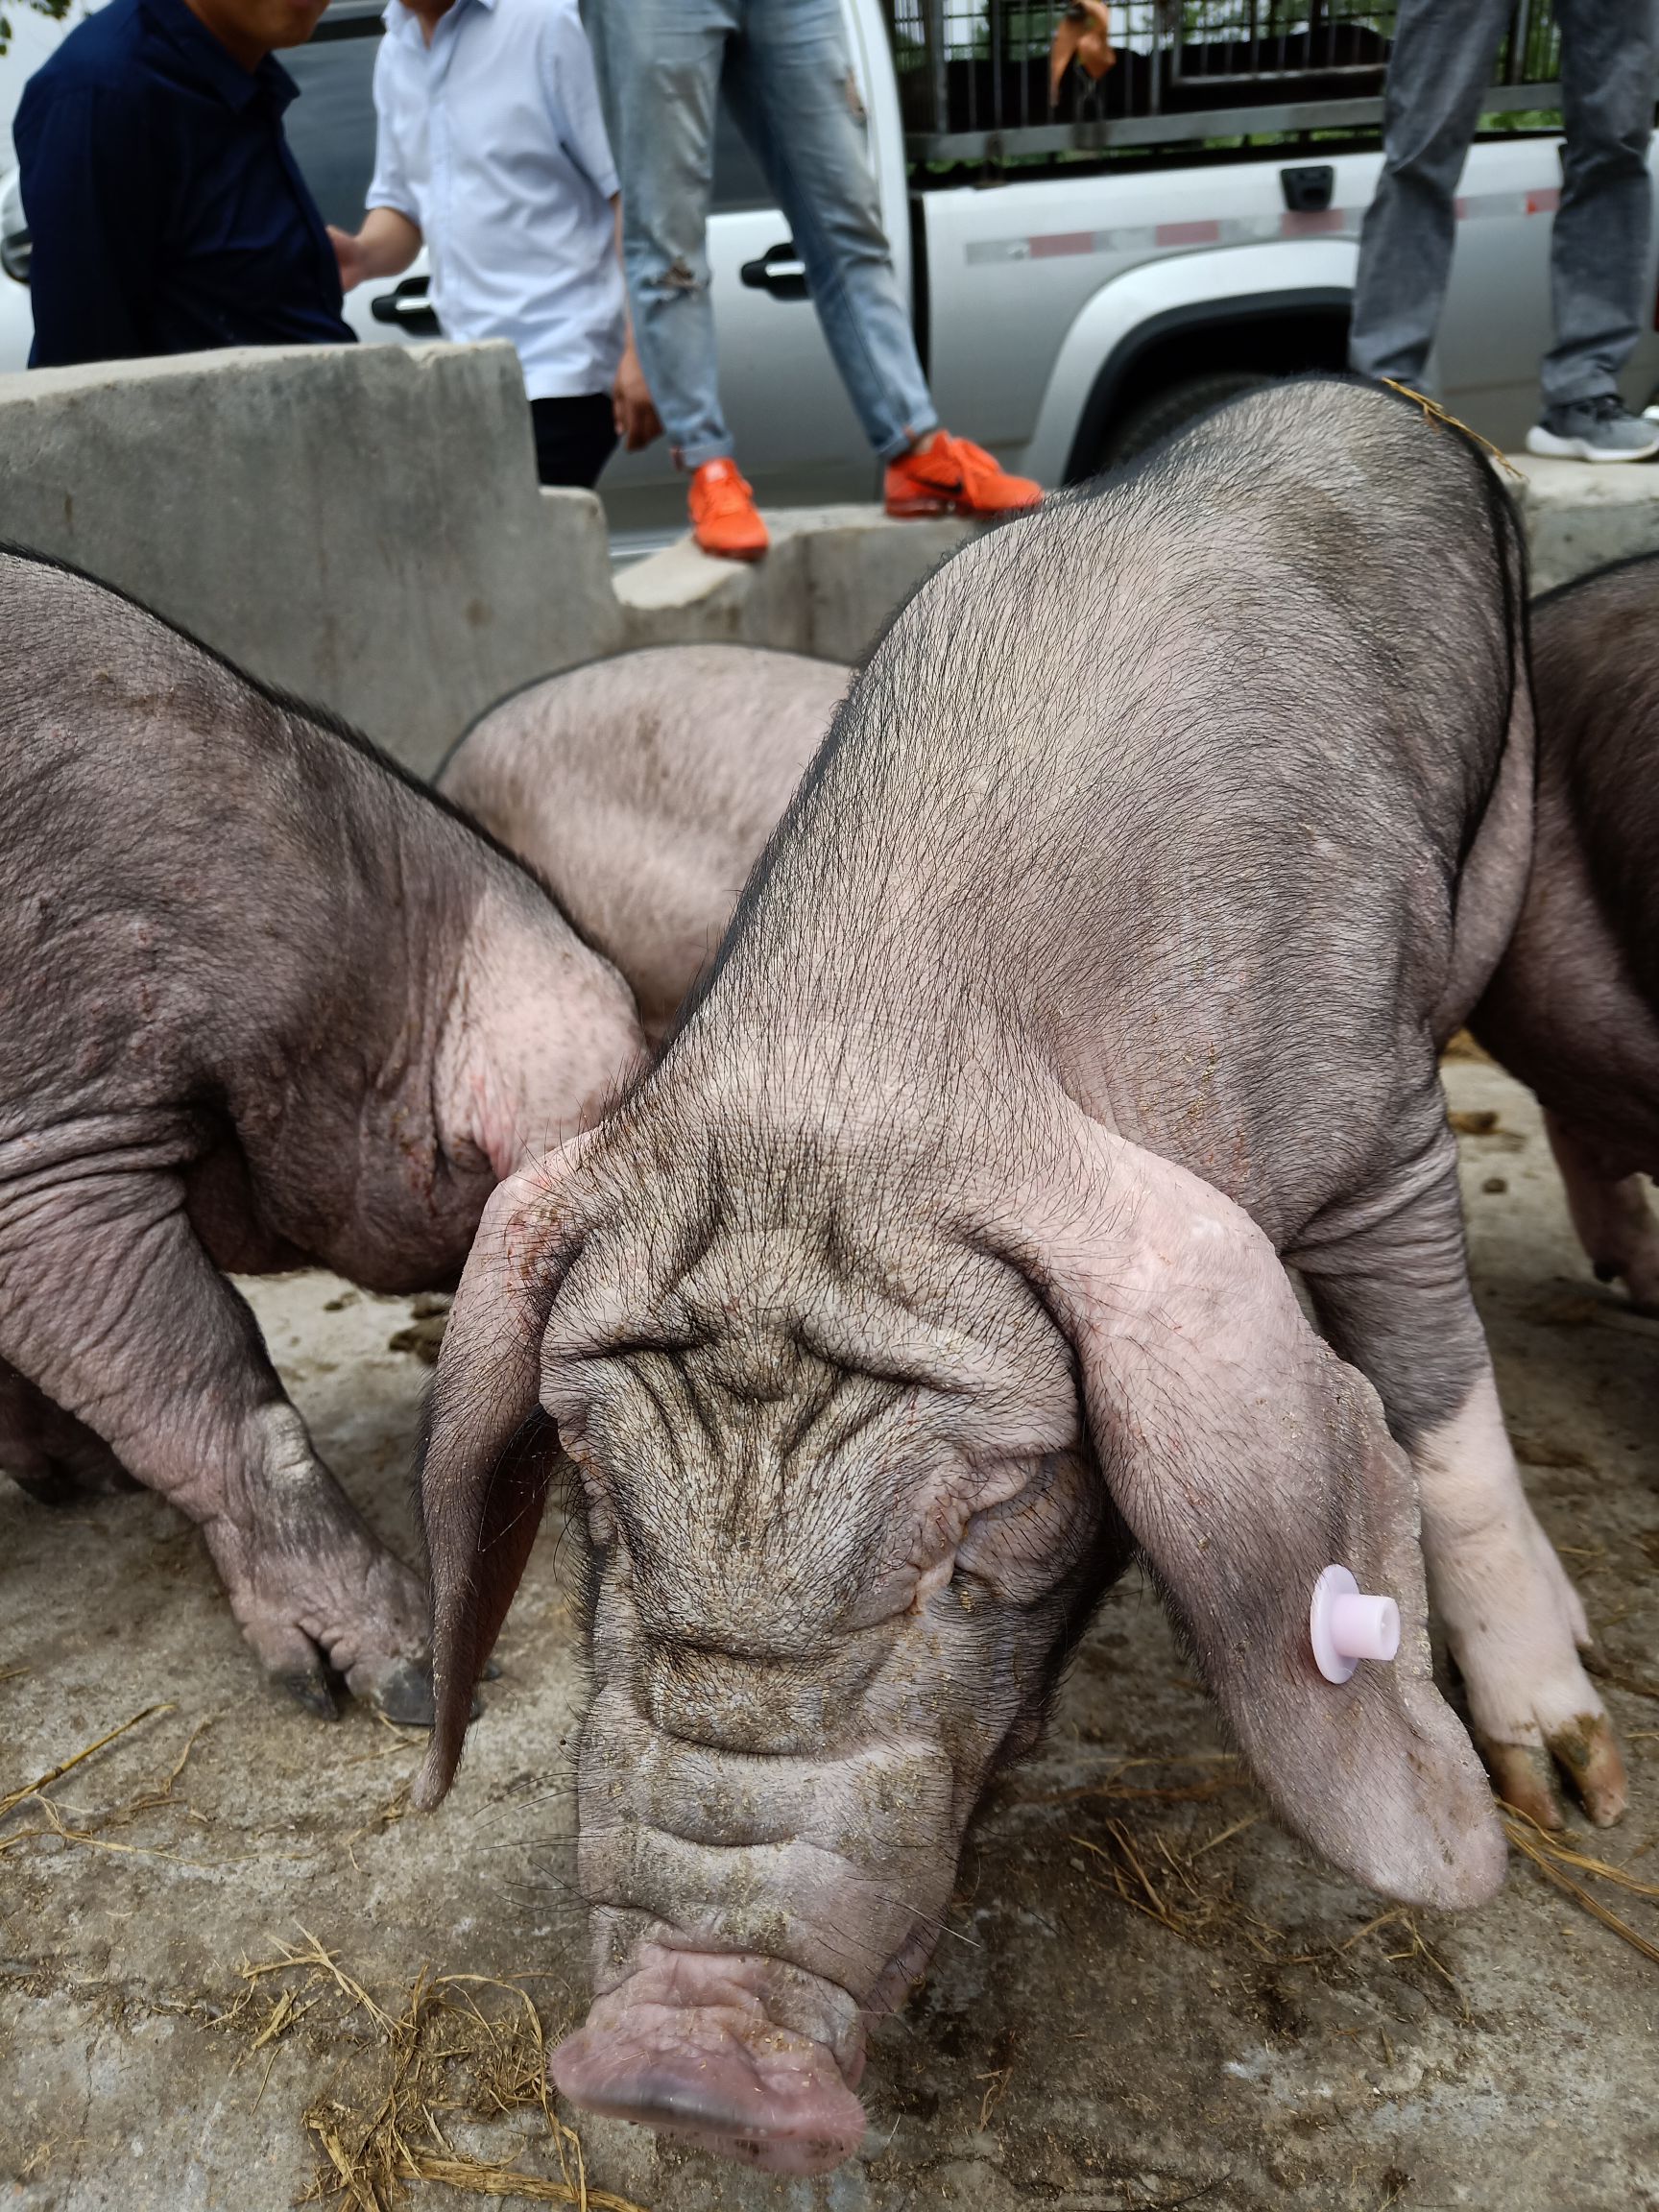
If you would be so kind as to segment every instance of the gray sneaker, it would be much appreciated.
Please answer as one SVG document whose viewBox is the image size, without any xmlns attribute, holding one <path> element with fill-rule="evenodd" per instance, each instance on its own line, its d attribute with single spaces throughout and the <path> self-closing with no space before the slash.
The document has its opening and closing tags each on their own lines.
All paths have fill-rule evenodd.
<svg viewBox="0 0 1659 2212">
<path fill-rule="evenodd" d="M 1659 453 L 1659 423 L 1631 414 L 1615 393 L 1578 402 L 1547 407 L 1542 420 L 1527 432 L 1526 448 L 1534 455 L 1573 458 L 1594 463 L 1644 463 Z"/>
</svg>

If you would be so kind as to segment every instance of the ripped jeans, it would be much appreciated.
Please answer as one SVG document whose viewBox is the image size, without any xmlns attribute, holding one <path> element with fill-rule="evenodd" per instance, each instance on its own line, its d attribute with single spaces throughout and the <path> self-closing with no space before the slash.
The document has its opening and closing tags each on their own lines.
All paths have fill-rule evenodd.
<svg viewBox="0 0 1659 2212">
<path fill-rule="evenodd" d="M 715 106 L 721 88 L 789 224 L 827 341 L 873 447 L 886 459 L 938 424 L 884 234 L 836 0 L 590 0 L 589 19 L 613 150 L 622 181 L 624 261 L 638 353 L 660 415 L 683 466 L 691 469 L 734 450 L 720 407 L 706 234 L 712 179 Z"/>
</svg>

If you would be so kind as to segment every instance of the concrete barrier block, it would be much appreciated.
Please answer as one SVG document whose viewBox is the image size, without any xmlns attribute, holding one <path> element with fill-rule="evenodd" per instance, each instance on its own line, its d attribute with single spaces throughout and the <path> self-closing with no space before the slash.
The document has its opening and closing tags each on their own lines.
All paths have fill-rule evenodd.
<svg viewBox="0 0 1659 2212">
<path fill-rule="evenodd" d="M 1508 456 L 1521 480 L 1508 479 L 1521 506 L 1530 550 L 1533 590 L 1547 590 L 1613 561 L 1659 550 L 1659 464 L 1598 465 L 1521 454 Z"/>
<path fill-rule="evenodd" d="M 630 645 L 715 640 L 763 645 L 845 661 L 857 660 L 897 605 L 970 534 L 970 525 L 953 519 L 895 522 L 878 507 L 851 505 L 768 514 L 773 547 L 762 561 L 749 565 L 704 556 L 688 538 L 625 570 L 615 585 Z"/>
<path fill-rule="evenodd" d="M 536 484 L 528 406 L 512 349 L 499 345 L 245 349 L 0 377 L 0 538 L 69 560 L 151 605 L 261 679 L 340 711 L 418 772 L 428 771 L 462 726 L 503 693 L 545 671 L 618 647 L 623 624 L 610 584 L 601 510 L 589 493 L 543 500 Z"/>
</svg>

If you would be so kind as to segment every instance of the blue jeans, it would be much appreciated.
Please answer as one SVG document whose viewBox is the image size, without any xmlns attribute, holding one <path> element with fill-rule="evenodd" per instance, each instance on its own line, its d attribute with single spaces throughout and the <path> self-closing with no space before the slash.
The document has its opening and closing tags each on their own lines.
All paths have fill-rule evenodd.
<svg viewBox="0 0 1659 2212">
<path fill-rule="evenodd" d="M 722 83 L 735 121 L 766 176 L 790 227 L 828 343 L 871 444 L 886 459 L 938 424 L 893 266 L 864 144 L 836 0 L 593 0 L 590 24 L 624 202 L 624 260 L 637 349 L 660 416 L 684 466 L 692 469 L 734 450 L 719 403 L 706 233 L 711 185 L 716 98 Z"/>
<path fill-rule="evenodd" d="M 1541 367 L 1545 404 L 1566 405 L 1617 391 L 1617 376 L 1637 344 L 1646 311 L 1652 191 L 1647 160 L 1659 72 L 1659 9 L 1653 0 L 1554 0 L 1561 38 L 1565 153 L 1561 194 L 1551 243 L 1555 344 Z M 1385 93 L 1383 170 L 1363 225 L 1350 340 L 1350 365 L 1360 373 L 1420 385 L 1447 286 L 1454 248 L 1455 189 L 1511 10 L 1511 0 L 1401 0 Z"/>
</svg>

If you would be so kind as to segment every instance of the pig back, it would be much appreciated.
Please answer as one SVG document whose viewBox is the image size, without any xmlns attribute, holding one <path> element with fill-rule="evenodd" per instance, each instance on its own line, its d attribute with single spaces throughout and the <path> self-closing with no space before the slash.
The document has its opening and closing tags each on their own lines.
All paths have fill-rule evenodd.
<svg viewBox="0 0 1659 2212">
<path fill-rule="evenodd" d="M 1470 1026 L 1484 1046 L 1595 1150 L 1611 1177 L 1659 1163 L 1659 807 L 1654 770 L 1659 761 L 1659 686 L 1650 665 L 1650 642 L 1659 614 L 1659 560 L 1647 557 L 1587 576 L 1536 601 L 1532 614 L 1532 664 L 1538 721 L 1536 834 L 1524 911 Z"/>
<path fill-rule="evenodd" d="M 827 729 L 851 673 L 842 665 L 799 655 L 736 645 L 686 645 L 640 649 L 555 675 L 516 693 L 474 723 L 439 772 L 438 788 L 519 856 L 547 886 L 583 934 L 614 960 L 635 993 L 647 1030 L 661 1031 L 717 944 L 744 882 Z"/>
<path fill-rule="evenodd" d="M 149 612 L 74 570 L 0 549 L 0 800 L 8 895 L 0 909 L 10 1062 L 0 1111 L 13 1129 L 163 1110 L 180 1121 L 233 1122 L 245 1145 L 302 1143 L 344 1175 L 356 1172 L 358 1112 L 365 1094 L 420 1060 L 421 1008 L 434 1008 L 489 871 L 518 872 L 348 732 L 265 690 Z"/>
<path fill-rule="evenodd" d="M 1047 1063 L 1088 1111 L 1219 1185 L 1283 1238 L 1352 1180 L 1388 1135 L 1407 1044 L 1415 1066 L 1452 969 L 1460 874 L 1498 780 L 1525 674 L 1519 646 L 1522 562 L 1506 500 L 1463 438 L 1389 395 L 1334 378 L 1286 384 L 1222 410 L 1143 462 L 970 544 L 908 602 L 856 682 L 734 928 L 713 987 L 730 1018 L 757 1027 L 799 1006 L 856 1058 L 863 1040 L 938 1067 L 953 1030 L 1009 1092 L 1009 1040 Z"/>
<path fill-rule="evenodd" d="M 132 602 L 73 571 L 16 553 L 0 553 L 0 690 L 6 732 L 0 773 L 10 898 L 0 922 L 0 953 L 16 981 L 25 962 L 33 1001 L 57 1024 L 71 1017 L 82 1031 L 84 1066 L 101 1029 L 114 1045 L 142 1027 L 145 1053 L 164 1086 L 223 1076 L 238 1055 L 285 1038 L 301 1050 L 327 999 L 351 991 L 383 928 L 369 924 L 394 865 L 400 789 L 367 751 L 264 690 Z"/>
</svg>

